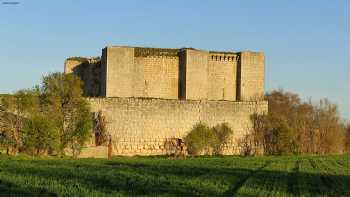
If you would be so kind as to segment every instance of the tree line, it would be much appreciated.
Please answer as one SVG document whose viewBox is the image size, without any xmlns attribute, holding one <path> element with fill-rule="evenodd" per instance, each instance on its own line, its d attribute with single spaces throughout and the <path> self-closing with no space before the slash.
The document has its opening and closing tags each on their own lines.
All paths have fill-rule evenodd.
<svg viewBox="0 0 350 197">
<path fill-rule="evenodd" d="M 11 95 L 2 95 L 0 113 L 0 146 L 5 149 L 8 154 L 14 154 L 21 152 L 36 155 L 49 154 L 64 155 L 67 150 L 71 151 L 73 156 L 77 156 L 91 136 L 91 130 L 95 131 L 95 144 L 100 145 L 105 143 L 108 136 L 103 115 L 97 113 L 94 118 L 89 110 L 89 105 L 82 95 L 82 83 L 78 77 L 72 74 L 53 73 L 43 77 L 41 83 L 33 88 L 19 91 Z M 256 155 L 265 154 L 269 155 L 292 154 L 341 154 L 350 152 L 350 124 L 343 120 L 339 114 L 338 107 L 327 99 L 323 99 L 316 103 L 309 101 L 303 101 L 297 94 L 280 90 L 276 90 L 266 94 L 265 99 L 269 101 L 268 114 L 255 114 L 251 116 L 251 132 L 240 140 L 239 145 L 244 155 Z M 215 154 L 221 154 L 222 148 L 233 131 L 225 123 L 211 128 L 203 124 L 196 124 L 184 139 L 190 154 L 201 154 L 211 152 Z"/>
<path fill-rule="evenodd" d="M 242 141 L 244 154 L 271 154 L 275 155 L 282 154 L 341 154 L 350 152 L 350 124 L 343 120 L 339 114 L 338 107 L 327 99 L 323 99 L 316 103 L 310 101 L 303 101 L 297 94 L 280 90 L 276 90 L 266 94 L 266 99 L 269 103 L 268 108 L 268 114 L 255 114 L 251 117 L 252 123 L 252 132 Z"/>
<path fill-rule="evenodd" d="M 82 86 L 80 79 L 72 74 L 53 73 L 43 77 L 41 84 L 30 89 L 18 91 L 12 95 L 2 97 L 2 106 L 7 112 L 11 112 L 12 115 L 4 115 L 2 118 L 2 125 L 0 129 L 0 145 L 5 148 L 8 154 L 14 154 L 21 152 L 32 154 L 56 154 L 63 155 L 66 149 L 71 150 L 73 155 L 77 156 L 90 136 L 90 131 L 92 127 L 92 121 L 89 106 L 87 102 L 83 97 Z"/>
</svg>

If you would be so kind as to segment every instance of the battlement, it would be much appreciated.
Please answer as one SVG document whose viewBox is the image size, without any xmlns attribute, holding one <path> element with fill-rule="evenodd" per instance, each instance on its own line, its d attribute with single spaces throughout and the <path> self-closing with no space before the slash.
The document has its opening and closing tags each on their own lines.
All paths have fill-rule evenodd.
<svg viewBox="0 0 350 197">
<path fill-rule="evenodd" d="M 242 52 L 218 51 L 208 51 L 191 48 L 153 48 L 121 46 L 108 46 L 103 49 L 101 58 L 92 58 L 76 57 L 68 58 L 65 62 L 65 73 L 74 73 L 80 76 L 84 83 L 84 92 L 86 96 L 113 97 L 157 98 L 170 99 L 203 100 L 223 100 L 234 101 L 257 100 L 261 99 L 264 93 L 265 59 L 263 53 L 246 51 Z"/>
<path fill-rule="evenodd" d="M 179 57 L 179 55 L 180 49 L 161 48 L 148 48 L 140 47 L 136 47 L 134 48 L 135 52 L 134 56 L 137 57 L 148 57 L 152 56 L 161 57 Z"/>
</svg>

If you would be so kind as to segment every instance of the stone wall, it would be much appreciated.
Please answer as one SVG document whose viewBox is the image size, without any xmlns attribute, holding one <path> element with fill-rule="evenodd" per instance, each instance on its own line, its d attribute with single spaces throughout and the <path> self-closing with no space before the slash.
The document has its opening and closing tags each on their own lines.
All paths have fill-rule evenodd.
<svg viewBox="0 0 350 197">
<path fill-rule="evenodd" d="M 135 57 L 135 68 L 133 80 L 133 93 L 134 97 L 148 97 L 157 98 L 174 99 L 178 99 L 179 83 L 179 56 L 149 56 L 147 57 Z"/>
<path fill-rule="evenodd" d="M 65 60 L 64 65 L 64 73 L 69 74 L 69 73 L 73 73 L 75 68 L 76 68 L 82 64 L 83 62 L 83 61 L 75 59 L 74 59 L 69 58 Z"/>
<path fill-rule="evenodd" d="M 210 101 L 199 101 L 177 100 L 129 98 L 88 98 L 90 105 L 93 112 L 101 111 L 106 118 L 107 124 L 107 130 L 112 134 L 113 144 L 113 154 L 118 155 L 151 155 L 166 154 L 167 152 L 164 146 L 167 139 L 172 138 L 183 138 L 191 129 L 196 124 L 200 122 L 213 126 L 219 123 L 227 122 L 234 132 L 233 136 L 229 139 L 229 143 L 225 147 L 224 154 L 239 154 L 239 149 L 237 140 L 241 138 L 245 133 L 249 131 L 250 123 L 250 115 L 253 113 L 263 113 L 267 112 L 267 102 L 263 101 L 255 102 Z"/>
</svg>

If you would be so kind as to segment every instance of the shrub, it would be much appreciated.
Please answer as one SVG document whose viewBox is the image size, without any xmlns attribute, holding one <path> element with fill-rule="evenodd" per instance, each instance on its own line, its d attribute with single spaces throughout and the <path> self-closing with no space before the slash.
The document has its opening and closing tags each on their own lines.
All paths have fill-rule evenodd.
<svg viewBox="0 0 350 197">
<path fill-rule="evenodd" d="M 222 150 L 222 145 L 227 142 L 227 138 L 232 134 L 232 130 L 230 129 L 226 123 L 216 125 L 215 127 L 211 128 L 210 128 L 206 125 L 202 123 L 197 123 L 192 129 L 185 138 L 184 140 L 188 150 L 188 153 L 192 155 L 211 154 L 221 154 Z"/>
<path fill-rule="evenodd" d="M 213 149 L 214 147 L 214 153 L 217 154 L 221 154 L 222 152 L 222 145 L 226 143 L 228 138 L 233 132 L 231 128 L 229 127 L 227 123 L 221 123 L 223 124 L 219 124 L 212 128 L 212 129 L 214 133 L 216 138 L 215 143 Z"/>
<path fill-rule="evenodd" d="M 185 142 L 188 149 L 189 154 L 193 155 L 197 155 L 202 153 L 207 149 L 204 153 L 205 154 L 210 151 L 209 148 L 213 142 L 211 142 L 215 139 L 213 133 L 208 126 L 202 123 L 197 123 L 199 124 L 196 124 L 185 138 Z"/>
<path fill-rule="evenodd" d="M 245 134 L 242 138 L 239 139 L 238 144 L 240 148 L 240 154 L 243 156 L 248 156 L 255 155 L 253 142 L 254 136 L 249 134 Z"/>
</svg>

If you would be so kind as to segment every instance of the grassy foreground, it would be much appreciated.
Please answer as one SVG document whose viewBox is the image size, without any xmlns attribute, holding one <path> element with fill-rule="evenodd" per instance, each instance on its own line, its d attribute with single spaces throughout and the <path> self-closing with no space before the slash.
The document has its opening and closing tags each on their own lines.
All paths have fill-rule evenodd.
<svg viewBox="0 0 350 197">
<path fill-rule="evenodd" d="M 68 159 L 57 159 L 53 158 L 45 159 L 26 157 L 12 157 L 0 156 L 0 196 L 7 196 L 141 196 L 279 196 L 350 196 L 350 156 L 298 156 L 247 158 L 237 157 L 203 157 L 180 160 L 174 160 L 163 157 L 116 157 L 111 160 L 95 159 L 82 159 L 78 160 Z"/>
</svg>

